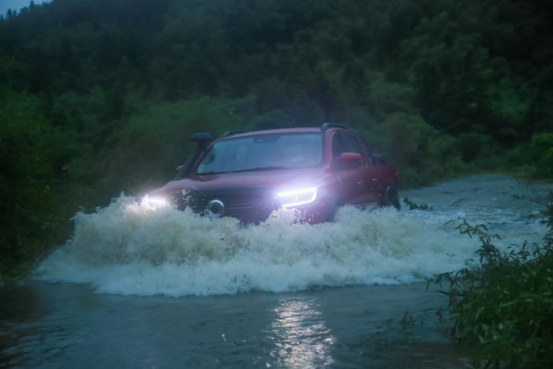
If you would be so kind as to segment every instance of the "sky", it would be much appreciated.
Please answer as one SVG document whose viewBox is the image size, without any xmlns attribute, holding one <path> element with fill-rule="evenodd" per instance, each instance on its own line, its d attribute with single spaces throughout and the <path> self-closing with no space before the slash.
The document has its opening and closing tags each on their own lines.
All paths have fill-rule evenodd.
<svg viewBox="0 0 553 369">
<path fill-rule="evenodd" d="M 17 10 L 19 10 L 24 7 L 28 6 L 30 4 L 31 0 L 0 0 L 0 14 L 4 15 L 6 14 L 8 9 Z M 44 2 L 48 2 L 51 0 L 34 0 L 35 4 L 39 4 Z"/>
</svg>

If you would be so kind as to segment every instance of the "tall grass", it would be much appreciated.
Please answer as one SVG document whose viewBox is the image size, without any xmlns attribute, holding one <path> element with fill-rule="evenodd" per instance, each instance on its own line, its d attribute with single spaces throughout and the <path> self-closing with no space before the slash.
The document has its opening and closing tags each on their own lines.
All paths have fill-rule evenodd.
<svg viewBox="0 0 553 369">
<path fill-rule="evenodd" d="M 501 252 L 493 243 L 498 236 L 490 236 L 484 226 L 471 226 L 465 220 L 458 228 L 460 232 L 471 237 L 479 237 L 481 245 L 476 266 L 466 268 L 456 272 L 439 275 L 432 281 L 438 284 L 449 283 L 449 288 L 445 291 L 440 291 L 448 296 L 452 323 L 451 333 L 458 340 L 468 344 L 480 346 L 482 350 L 477 350 L 482 356 L 475 366 L 489 368 L 553 368 L 553 192 L 546 207 L 544 221 L 550 228 L 541 245 L 524 244 Z"/>
</svg>

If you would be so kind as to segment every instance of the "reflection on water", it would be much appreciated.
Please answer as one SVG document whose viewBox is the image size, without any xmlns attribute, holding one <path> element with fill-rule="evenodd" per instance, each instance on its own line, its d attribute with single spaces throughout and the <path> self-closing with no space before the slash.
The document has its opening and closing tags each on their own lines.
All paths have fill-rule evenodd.
<svg viewBox="0 0 553 369">
<path fill-rule="evenodd" d="M 407 310 L 416 318 L 430 315 L 446 302 L 435 290 L 426 290 L 426 284 L 338 288 L 279 294 L 255 293 L 224 296 L 176 299 L 96 294 L 90 289 L 79 285 L 27 282 L 12 289 L 0 289 L 0 367 L 10 367 L 50 369 L 65 368 L 235 368 L 263 367 L 270 368 L 424 368 L 447 369 L 466 367 L 449 341 L 441 336 L 437 319 L 425 318 L 424 323 L 406 329 L 398 323 Z"/>
<path fill-rule="evenodd" d="M 271 356 L 275 358 L 277 362 L 288 368 L 319 368 L 328 366 L 334 362 L 330 352 L 331 348 L 335 341 L 330 329 L 326 327 L 321 311 L 318 310 L 319 306 L 313 299 L 287 298 L 279 300 L 279 306 L 273 311 L 278 315 L 272 326 L 276 348 L 271 352 Z"/>
</svg>

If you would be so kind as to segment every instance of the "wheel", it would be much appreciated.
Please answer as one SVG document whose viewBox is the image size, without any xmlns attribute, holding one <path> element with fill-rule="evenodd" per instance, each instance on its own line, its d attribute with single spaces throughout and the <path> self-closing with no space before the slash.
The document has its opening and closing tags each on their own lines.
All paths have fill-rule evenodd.
<svg viewBox="0 0 553 369">
<path fill-rule="evenodd" d="M 386 190 L 386 206 L 392 206 L 398 210 L 398 212 L 401 208 L 400 198 L 397 189 L 396 189 L 392 187 L 388 187 Z"/>
<path fill-rule="evenodd" d="M 334 220 L 336 213 L 338 209 L 341 205 L 340 199 L 338 197 L 334 197 L 330 199 L 329 199 L 327 207 L 325 214 L 325 222 L 334 222 Z"/>
</svg>

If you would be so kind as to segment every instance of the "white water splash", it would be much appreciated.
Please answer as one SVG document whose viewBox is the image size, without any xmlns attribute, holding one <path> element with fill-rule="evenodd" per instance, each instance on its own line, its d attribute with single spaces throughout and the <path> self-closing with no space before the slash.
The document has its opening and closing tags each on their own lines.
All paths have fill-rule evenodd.
<svg viewBox="0 0 553 369">
<path fill-rule="evenodd" d="M 539 242 L 547 230 L 539 221 L 539 208 L 530 196 L 519 196 L 528 187 L 516 180 L 498 175 L 480 175 L 454 180 L 406 194 L 413 199 L 426 202 L 434 208 L 430 211 L 396 211 L 392 209 L 381 209 L 370 212 L 348 207 L 339 210 L 336 222 L 317 225 L 294 224 L 291 212 L 280 212 L 259 226 L 241 227 L 238 220 L 230 218 L 212 219 L 196 216 L 189 210 L 182 212 L 169 207 L 155 209 L 139 204 L 132 198 L 123 196 L 94 214 L 76 214 L 74 236 L 40 265 L 34 278 L 55 282 L 89 283 L 102 293 L 173 296 L 231 294 L 255 290 L 278 292 L 330 286 L 408 283 L 423 280 L 436 274 L 461 269 L 479 247 L 479 240 L 460 234 L 453 224 L 443 224 L 462 216 L 472 223 L 483 223 L 490 227 L 490 234 L 500 233 L 502 240 L 493 240 L 496 246 L 503 248 L 525 241 Z M 544 196 L 551 186 L 532 186 Z M 463 206 L 453 205 L 461 198 Z"/>
<path fill-rule="evenodd" d="M 277 292 L 298 290 L 324 286 L 340 286 L 358 284 L 394 284 L 418 281 L 438 273 L 460 269 L 464 266 L 465 260 L 472 257 L 479 244 L 477 240 L 461 235 L 451 226 L 437 225 L 409 211 L 398 212 L 393 209 L 385 209 L 369 212 L 347 207 L 339 210 L 337 222 L 318 225 L 294 224 L 290 212 L 280 212 L 259 226 L 241 227 L 238 221 L 232 218 L 212 219 L 196 216 L 190 211 L 181 212 L 169 207 L 154 209 L 142 206 L 131 198 L 122 196 L 107 207 L 93 214 L 78 213 L 75 219 L 76 227 L 74 235 L 66 244 L 44 261 L 34 275 L 38 279 L 55 282 L 89 283 L 102 293 L 145 295 L 163 294 L 169 296 L 228 294 L 257 290 Z M 511 242 L 502 240 L 507 246 Z"/>
</svg>

